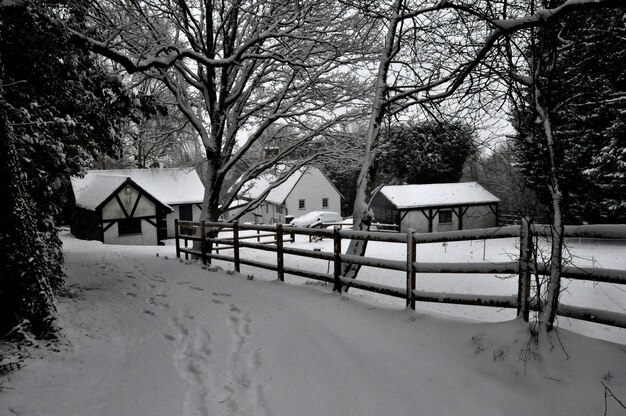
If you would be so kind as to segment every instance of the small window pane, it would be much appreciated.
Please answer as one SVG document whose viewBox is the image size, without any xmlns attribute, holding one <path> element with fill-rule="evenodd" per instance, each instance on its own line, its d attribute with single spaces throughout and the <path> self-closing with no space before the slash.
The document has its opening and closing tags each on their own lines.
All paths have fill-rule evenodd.
<svg viewBox="0 0 626 416">
<path fill-rule="evenodd" d="M 184 205 L 180 205 L 179 208 L 179 218 L 180 220 L 189 221 L 193 221 L 192 206 L 191 204 L 186 204 Z"/>
<path fill-rule="evenodd" d="M 301 199 L 298 201 L 299 205 L 299 209 L 305 209 L 305 200 L 303 199 Z"/>
<path fill-rule="evenodd" d="M 141 219 L 132 218 L 128 218 L 124 219 L 118 221 L 118 234 L 119 236 L 135 234 L 142 234 L 141 223 Z"/>
<path fill-rule="evenodd" d="M 328 208 L 328 198 L 322 198 L 322 208 Z"/>
<path fill-rule="evenodd" d="M 446 211 L 440 211 L 439 214 L 439 223 L 452 223 L 452 211 L 448 210 Z"/>
</svg>

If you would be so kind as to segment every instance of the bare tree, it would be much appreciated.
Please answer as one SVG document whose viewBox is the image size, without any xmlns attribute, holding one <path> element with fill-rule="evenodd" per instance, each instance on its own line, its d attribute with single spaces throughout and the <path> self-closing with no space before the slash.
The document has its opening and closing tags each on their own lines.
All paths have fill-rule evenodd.
<svg viewBox="0 0 626 416">
<path fill-rule="evenodd" d="M 621 2 L 613 0 L 568 0 L 559 5 L 546 4 L 536 9 L 527 10 L 528 4 L 512 2 L 477 2 L 447 1 L 431 4 L 406 0 L 395 0 L 387 13 L 380 12 L 375 16 L 386 21 L 387 33 L 385 43 L 381 50 L 375 91 L 365 143 L 366 152 L 359 179 L 354 211 L 354 226 L 360 230 L 368 229 L 372 218 L 368 203 L 371 193 L 370 167 L 374 159 L 373 150 L 380 131 L 381 122 L 385 113 L 395 113 L 418 105 L 428 111 L 423 105 L 439 103 L 446 99 L 455 98 L 460 102 L 494 86 L 495 91 L 510 93 L 511 89 L 520 88 L 520 84 L 533 87 L 535 111 L 540 117 L 546 144 L 551 150 L 554 146 L 549 114 L 541 104 L 541 92 L 533 80 L 536 67 L 524 62 L 525 47 L 515 43 L 526 31 L 551 24 L 573 10 L 621 6 Z M 552 227 L 553 245 L 545 311 L 539 316 L 544 328 L 550 331 L 554 322 L 560 289 L 561 252 L 563 234 L 562 207 L 562 196 L 557 175 L 558 161 L 552 150 L 549 156 L 551 176 L 550 189 L 554 214 Z M 364 255 L 367 242 L 353 242 L 348 249 L 350 255 Z M 357 265 L 344 267 L 344 276 L 355 278 L 359 269 Z M 370 12 L 368 3 L 361 3 L 361 8 L 366 14 Z M 466 28 L 465 32 L 451 32 L 449 27 Z M 418 53 L 427 53 L 431 60 L 423 59 Z M 408 54 L 402 55 L 403 48 Z"/>
<path fill-rule="evenodd" d="M 105 154 L 96 159 L 95 164 L 103 169 L 128 168 L 177 167 L 201 165 L 202 152 L 199 137 L 186 118 L 178 110 L 175 99 L 163 84 L 158 80 L 148 78 L 141 74 L 135 74 L 130 77 L 124 74 L 122 69 L 121 77 L 126 80 L 127 88 L 137 97 L 141 104 L 140 110 L 130 119 L 125 122 L 120 132 L 120 148 L 116 160 Z"/>
<path fill-rule="evenodd" d="M 130 73 L 142 71 L 151 78 L 161 81 L 175 98 L 177 107 L 201 139 L 207 161 L 203 179 L 206 189 L 202 210 L 202 218 L 216 221 L 246 182 L 293 154 L 299 147 L 324 134 L 339 122 L 352 118 L 350 106 L 361 93 L 358 80 L 352 69 L 356 58 L 362 57 L 363 44 L 346 32 L 355 16 L 347 6 L 332 2 L 320 4 L 314 1 L 277 1 L 267 2 L 245 1 L 227 1 L 216 4 L 211 1 L 182 1 L 154 0 L 139 3 L 131 0 L 110 0 L 103 3 L 94 3 L 90 32 L 74 32 L 75 37 L 84 42 L 96 52 L 120 64 Z M 271 126 L 277 124 L 293 129 L 298 135 L 289 148 L 242 171 L 238 180 L 226 187 L 226 178 L 255 147 Z M 306 163 L 311 158 L 305 158 L 298 163 Z"/>
</svg>

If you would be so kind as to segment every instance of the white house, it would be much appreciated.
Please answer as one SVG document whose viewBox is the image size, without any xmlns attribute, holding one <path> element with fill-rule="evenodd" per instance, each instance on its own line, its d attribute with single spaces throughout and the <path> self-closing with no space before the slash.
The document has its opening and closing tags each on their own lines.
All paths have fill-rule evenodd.
<svg viewBox="0 0 626 416">
<path fill-rule="evenodd" d="M 162 239 L 174 237 L 174 219 L 199 221 L 204 188 L 196 172 L 187 168 L 166 169 L 91 170 L 82 178 L 72 177 L 71 181 L 75 202 L 71 223 L 71 231 L 77 238 L 99 240 L 109 244 L 158 244 Z"/>
<path fill-rule="evenodd" d="M 494 227 L 498 222 L 498 204 L 500 200 L 476 182 L 465 182 L 463 183 L 449 183 L 414 185 L 384 186 L 373 197 L 371 206 L 377 221 L 386 222 L 400 225 L 400 231 L 405 232 L 409 227 L 419 232 L 432 232 Z"/>
<path fill-rule="evenodd" d="M 286 216 L 298 217 L 312 211 L 319 211 L 326 210 L 340 213 L 341 207 L 341 194 L 323 172 L 315 167 L 303 167 L 295 172 L 284 182 L 271 190 L 260 205 L 252 211 L 245 214 L 238 221 L 245 222 L 272 224 L 284 223 Z M 226 220 L 239 213 L 247 202 L 258 197 L 270 187 L 276 180 L 276 175 L 268 174 L 254 180 L 250 187 L 244 192 L 236 202 L 231 205 L 224 215 Z"/>
</svg>

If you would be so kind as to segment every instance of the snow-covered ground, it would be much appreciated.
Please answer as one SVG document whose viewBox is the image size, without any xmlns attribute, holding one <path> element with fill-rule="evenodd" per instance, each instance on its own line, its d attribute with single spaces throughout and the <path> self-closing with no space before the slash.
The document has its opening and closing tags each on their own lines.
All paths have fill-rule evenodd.
<svg viewBox="0 0 626 416">
<path fill-rule="evenodd" d="M 497 262 L 518 261 L 519 248 L 517 239 L 494 239 L 488 240 L 427 244 L 417 245 L 417 262 Z M 494 295 L 517 295 L 518 275 L 450 274 L 437 274 L 419 273 L 417 277 L 417 289 L 431 292 Z M 622 313 L 626 313 L 626 286 L 567 279 L 563 279 L 561 301 L 565 304 L 600 309 Z M 572 239 L 567 242 L 567 249 L 564 255 L 568 264 L 580 267 L 593 267 L 626 270 L 626 241 L 616 241 L 584 239 Z M 481 321 L 496 322 L 511 320 L 517 315 L 515 310 L 497 308 L 448 304 L 418 303 L 416 310 L 423 312 L 432 312 Z M 608 340 L 626 345 L 626 330 L 613 327 L 559 317 L 558 326 L 596 338 Z M 359 275 L 360 280 L 401 288 L 406 288 L 406 272 L 384 270 L 363 266 Z M 406 246 L 401 244 L 370 242 L 366 255 L 389 260 L 406 261 Z M 333 267 L 331 262 L 295 256 L 285 256 L 285 266 L 306 270 L 332 274 Z M 326 252 L 333 252 L 333 240 L 326 240 L 310 243 L 308 237 L 296 235 L 296 242 L 286 246 L 295 248 L 316 249 Z M 351 288 L 351 295 L 405 308 L 405 300 Z M 275 252 L 243 249 L 240 257 L 275 265 Z M 242 265 L 242 272 L 272 278 L 276 276 L 274 272 Z M 294 284 L 311 284 L 311 280 L 297 277 L 286 277 L 288 282 Z M 548 251 L 546 242 L 539 240 L 540 251 L 547 257 Z M 234 268 L 230 262 L 213 261 L 225 269 Z M 232 251 L 225 250 L 219 254 L 232 255 Z M 223 238 L 230 237 L 229 233 L 223 233 Z M 260 241 L 271 241 L 271 236 Z M 344 253 L 348 244 L 343 242 Z M 172 239 L 168 244 L 176 244 Z"/>
<path fill-rule="evenodd" d="M 229 272 L 233 265 L 218 262 L 226 271 L 212 271 L 195 262 L 181 262 L 174 258 L 174 246 L 154 247 L 109 246 L 64 236 L 68 278 L 68 295 L 60 299 L 59 312 L 65 340 L 58 353 L 42 348 L 32 349 L 24 367 L 0 383 L 0 415 L 402 415 L 602 415 L 620 415 L 626 412 L 613 398 L 605 395 L 605 385 L 621 401 L 626 403 L 626 337 L 623 330 L 589 324 L 587 329 L 571 323 L 572 329 L 615 341 L 607 342 L 562 329 L 551 350 L 528 351 L 529 334 L 525 323 L 512 319 L 512 311 L 444 305 L 419 304 L 416 312 L 405 310 L 401 301 L 356 291 L 339 296 L 328 287 L 288 276 L 286 284 L 275 281 L 274 273 L 242 266 L 242 274 Z M 480 243 L 419 246 L 418 260 L 432 261 L 479 260 L 503 259 L 516 251 L 513 241 Z M 420 289 L 501 294 L 515 293 L 516 280 L 481 276 L 451 277 L 419 276 Z M 623 288 L 570 282 L 565 302 L 623 311 L 626 302 Z M 604 267 L 623 268 L 623 246 L 600 246 L 584 241 L 571 246 L 577 261 Z M 402 287 L 402 275 L 365 268 L 361 278 Z M 402 256 L 404 249 L 372 244 L 370 251 L 380 257 Z M 290 258 L 287 265 L 326 271 L 329 264 Z M 303 240 L 293 246 L 328 248 L 329 242 L 309 243 Z M 245 255 L 271 258 L 271 253 Z M 571 325 L 561 319 L 561 327 Z"/>
</svg>

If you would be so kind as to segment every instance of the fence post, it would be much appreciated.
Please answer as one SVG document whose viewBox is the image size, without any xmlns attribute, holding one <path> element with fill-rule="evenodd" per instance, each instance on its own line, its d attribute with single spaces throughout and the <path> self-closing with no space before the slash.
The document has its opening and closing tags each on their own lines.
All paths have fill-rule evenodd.
<svg viewBox="0 0 626 416">
<path fill-rule="evenodd" d="M 200 224 L 201 230 L 201 245 L 200 243 L 201 255 L 202 263 L 206 265 L 206 235 L 205 220 L 201 220 L 201 226 Z"/>
<path fill-rule="evenodd" d="M 256 230 L 257 236 L 257 242 L 260 242 L 260 230 L 258 229 Z"/>
<path fill-rule="evenodd" d="M 334 227 L 333 232 L 333 242 L 334 264 L 334 284 L 333 291 L 337 290 L 340 294 L 342 290 L 342 283 L 340 279 L 341 273 L 341 257 L 340 259 L 341 251 L 341 236 L 338 229 Z"/>
<path fill-rule="evenodd" d="M 280 281 L 284 281 L 284 271 L 283 242 L 283 233 L 282 224 L 276 224 L 276 232 L 275 239 L 276 237 L 277 254 L 277 258 L 278 278 Z"/>
<path fill-rule="evenodd" d="M 179 231 L 179 220 L 177 219 L 174 220 L 175 229 L 175 233 L 176 253 L 176 257 L 179 258 L 180 258 L 180 250 Z"/>
<path fill-rule="evenodd" d="M 524 320 L 527 322 L 529 321 L 529 313 L 530 309 L 529 305 L 530 299 L 530 288 L 532 264 L 532 240 L 531 225 L 527 218 L 522 218 L 521 222 L 520 239 L 519 275 L 518 294 L 518 303 L 517 314 L 518 316 L 522 315 Z"/>
<path fill-rule="evenodd" d="M 407 280 L 406 285 L 407 289 L 406 296 L 406 306 L 412 308 L 410 309 L 415 310 L 415 297 L 413 291 L 416 285 L 416 275 L 415 268 L 414 264 L 416 260 L 416 243 L 413 234 L 416 231 L 412 229 L 407 229 L 407 274 L 406 278 Z"/>
<path fill-rule="evenodd" d="M 233 222 L 233 241 L 234 259 L 235 272 L 240 272 L 240 265 L 239 242 L 239 232 L 238 221 L 236 220 L 234 221 Z"/>
</svg>

